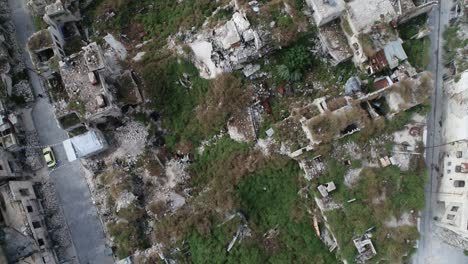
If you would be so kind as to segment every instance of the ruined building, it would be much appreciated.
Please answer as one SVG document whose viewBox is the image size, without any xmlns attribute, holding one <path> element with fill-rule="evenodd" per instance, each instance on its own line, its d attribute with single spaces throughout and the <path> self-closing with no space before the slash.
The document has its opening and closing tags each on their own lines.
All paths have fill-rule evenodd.
<svg viewBox="0 0 468 264">
<path fill-rule="evenodd" d="M 260 57 L 269 51 L 268 44 L 268 33 L 252 26 L 243 12 L 235 12 L 232 16 L 232 18 L 222 25 L 214 29 L 207 29 L 187 41 L 194 54 L 194 63 L 200 71 L 203 78 L 215 78 L 218 74 L 244 68 L 245 64 L 249 61 Z"/>
<path fill-rule="evenodd" d="M 397 40 L 391 29 L 400 23 L 403 23 L 417 16 L 430 11 L 437 2 L 431 1 L 417 7 L 412 0 L 352 0 L 348 1 L 340 0 L 307 0 L 306 2 L 313 12 L 313 17 L 317 26 L 319 27 L 319 36 L 323 46 L 327 51 L 331 58 L 332 63 L 337 64 L 353 57 L 353 61 L 357 64 L 361 64 L 367 61 L 369 55 L 373 55 L 369 45 L 375 45 L 378 49 L 383 47 L 389 42 Z M 369 34 L 373 35 L 371 39 L 367 38 Z"/>
<path fill-rule="evenodd" d="M 304 133 L 309 141 L 309 147 L 319 144 L 329 142 L 335 139 L 340 138 L 358 131 L 377 120 L 384 117 L 391 118 L 396 114 L 422 103 L 429 97 L 432 85 L 428 73 L 423 73 L 412 77 L 406 75 L 402 81 L 394 82 L 388 77 L 377 79 L 374 92 L 367 94 L 357 93 L 356 97 L 346 96 L 333 98 L 323 97 L 317 99 L 303 111 L 298 111 L 302 113 L 300 119 Z"/>
<path fill-rule="evenodd" d="M 11 181 L 0 186 L 0 207 L 1 217 L 0 234 L 7 243 L 3 248 L 9 263 L 16 263 L 53 264 L 57 263 L 57 259 L 51 247 L 44 221 L 43 209 L 37 199 L 35 193 L 32 183 L 27 181 Z"/>
<path fill-rule="evenodd" d="M 37 32 L 28 40 L 28 50 L 35 68 L 47 79 L 48 92 L 54 104 L 56 113 L 62 128 L 68 131 L 93 124 L 105 122 L 108 117 L 117 117 L 121 115 L 120 105 L 117 99 L 121 100 L 123 104 L 129 104 L 134 105 L 142 102 L 142 98 L 131 72 L 117 72 L 109 65 L 108 61 L 114 62 L 113 53 L 108 51 L 104 52 L 101 46 L 96 43 L 85 44 L 83 31 L 80 24 L 81 18 L 79 11 L 80 1 L 57 1 L 44 7 L 43 19 L 49 25 L 48 29 Z M 89 0 L 80 4 L 89 4 Z"/>
<path fill-rule="evenodd" d="M 21 170 L 16 161 L 14 157 L 11 153 L 6 151 L 2 149 L 0 149 L 0 182 L 3 181 L 10 179 L 14 179 L 14 178 L 22 176 Z"/>
<path fill-rule="evenodd" d="M 377 253 L 375 249 L 371 240 L 371 234 L 366 234 L 362 236 L 354 239 L 353 238 L 353 242 L 358 252 L 358 254 L 356 257 L 356 263 L 364 263 L 374 257 Z"/>
<path fill-rule="evenodd" d="M 52 36 L 52 38 L 57 55 L 61 58 L 71 54 L 77 50 L 81 45 L 81 36 L 76 23 L 80 21 L 80 17 L 72 13 L 61 1 L 58 1 L 45 7 L 45 13 L 43 18 L 45 22 L 49 25 L 48 30 Z"/>
<path fill-rule="evenodd" d="M 101 49 L 96 43 L 92 43 L 87 46 L 83 47 L 82 51 L 74 54 L 65 61 L 60 63 L 60 73 L 66 93 L 69 98 L 66 102 L 66 107 L 59 109 L 61 115 L 74 112 L 89 122 L 103 122 L 107 116 L 119 116 L 121 113 L 120 109 L 116 104 L 116 98 L 115 93 L 111 91 L 106 79 L 106 72 L 108 68 Z"/>
<path fill-rule="evenodd" d="M 47 4 L 45 0 L 34 0 L 29 3 L 37 16 L 42 16 L 44 22 L 48 25 L 47 29 L 40 30 L 31 36 L 28 43 L 28 50 L 36 68 L 42 72 L 46 72 L 52 62 L 48 61 L 55 55 L 56 56 L 55 63 L 72 54 L 79 51 L 82 45 L 82 32 L 80 23 L 81 17 L 79 10 L 79 1 L 57 1 Z"/>
</svg>

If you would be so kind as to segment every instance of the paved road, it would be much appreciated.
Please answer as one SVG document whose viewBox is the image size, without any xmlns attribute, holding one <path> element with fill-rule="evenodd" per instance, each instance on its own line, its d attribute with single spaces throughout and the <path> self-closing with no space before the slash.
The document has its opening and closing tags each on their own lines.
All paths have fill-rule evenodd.
<svg viewBox="0 0 468 264">
<path fill-rule="evenodd" d="M 74 250 L 70 248 L 69 252 L 76 252 L 77 256 L 68 256 L 68 261 L 73 263 L 92 264 L 105 264 L 114 262 L 113 258 L 105 253 L 106 250 L 105 237 L 101 223 L 98 217 L 97 210 L 93 203 L 88 186 L 84 177 L 80 162 L 76 161 L 71 163 L 67 162 L 65 152 L 62 145 L 57 145 L 54 149 L 58 160 L 59 168 L 50 173 L 50 180 L 55 184 L 74 246 Z M 41 145 L 51 145 L 56 144 L 68 138 L 67 133 L 58 126 L 54 113 L 53 107 L 46 98 L 39 98 L 33 107 L 32 114 L 32 118 L 39 136 Z M 29 68 L 33 68 L 30 59 L 25 50 L 28 37 L 34 32 L 33 23 L 26 4 L 28 0 L 9 0 L 9 4 L 12 11 L 12 18 L 16 28 L 18 42 L 22 48 L 24 61 Z M 34 90 L 35 95 L 41 94 L 45 95 L 40 77 L 31 70 L 28 73 Z"/>
<path fill-rule="evenodd" d="M 412 259 L 413 264 L 461 264 L 468 263 L 468 258 L 464 255 L 462 250 L 451 246 L 443 242 L 434 235 L 434 223 L 433 221 L 434 211 L 436 207 L 437 173 L 432 165 L 438 165 L 439 156 L 442 149 L 438 147 L 428 149 L 426 153 L 426 159 L 429 170 L 429 179 L 425 189 L 426 199 L 426 206 L 422 214 L 420 228 L 421 237 L 419 243 L 419 247 Z M 443 44 L 442 34 L 448 23 L 451 0 L 441 0 L 440 5 L 434 8 L 429 16 L 429 22 L 433 30 L 431 34 L 431 62 L 428 68 L 433 74 L 435 87 L 432 99 L 432 110 L 428 116 L 427 127 L 427 146 L 437 146 L 443 143 L 442 127 L 439 121 L 443 120 L 444 101 L 443 86 L 442 42 Z"/>
</svg>

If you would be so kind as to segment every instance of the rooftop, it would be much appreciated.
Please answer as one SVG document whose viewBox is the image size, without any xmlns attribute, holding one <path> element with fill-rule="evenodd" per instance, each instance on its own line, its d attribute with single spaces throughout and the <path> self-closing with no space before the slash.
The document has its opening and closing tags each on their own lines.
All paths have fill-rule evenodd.
<svg viewBox="0 0 468 264">
<path fill-rule="evenodd" d="M 375 79 L 374 82 L 374 87 L 372 87 L 376 90 L 378 90 L 386 88 L 392 85 L 393 83 L 391 79 L 387 76 L 383 76 L 385 77 L 380 77 Z"/>
<path fill-rule="evenodd" d="M 306 0 L 306 2 L 314 11 L 313 16 L 315 21 L 318 26 L 321 26 L 339 17 L 344 10 L 345 12 L 345 4 L 343 0 Z"/>
<path fill-rule="evenodd" d="M 400 41 L 393 41 L 389 43 L 384 47 L 384 50 L 385 56 L 389 66 L 392 69 L 396 68 L 399 65 L 400 61 L 404 61 L 408 58 L 402 46 Z"/>
<path fill-rule="evenodd" d="M 466 188 L 466 172 L 468 165 L 468 153 L 466 150 L 468 145 L 468 141 L 460 141 L 453 145 L 448 146 L 447 154 L 443 158 L 443 162 L 441 165 L 441 171 L 448 176 L 441 179 L 439 190 L 438 201 L 442 202 L 445 206 L 438 214 L 438 224 L 453 231 L 458 233 L 464 237 L 468 237 L 468 232 L 466 228 L 466 224 L 468 220 L 468 212 L 466 206 L 468 203 Z"/>
<path fill-rule="evenodd" d="M 63 143 L 66 153 L 67 157 L 69 161 L 73 161 L 79 158 L 87 157 L 91 155 L 95 154 L 104 150 L 107 148 L 107 143 L 103 136 L 97 131 L 89 131 L 89 132 L 73 137 L 64 141 Z"/>
<path fill-rule="evenodd" d="M 348 3 L 348 17 L 349 23 L 352 29 L 355 34 L 360 33 L 368 33 L 373 25 L 377 22 L 383 21 L 383 22 L 387 23 L 398 17 L 394 7 L 391 0 L 353 0 Z"/>
<path fill-rule="evenodd" d="M 371 73 L 376 73 L 381 71 L 386 67 L 388 66 L 388 62 L 385 56 L 385 54 L 383 50 L 379 50 L 374 56 L 369 58 L 369 65 Z"/>
</svg>

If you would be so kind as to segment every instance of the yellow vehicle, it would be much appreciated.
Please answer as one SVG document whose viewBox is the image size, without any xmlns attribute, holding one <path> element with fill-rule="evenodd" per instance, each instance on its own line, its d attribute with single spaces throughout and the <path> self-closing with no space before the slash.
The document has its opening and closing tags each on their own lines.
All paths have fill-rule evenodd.
<svg viewBox="0 0 468 264">
<path fill-rule="evenodd" d="M 43 154 L 48 167 L 49 168 L 54 168 L 56 165 L 56 160 L 53 151 L 51 147 L 47 147 L 43 149 Z"/>
</svg>

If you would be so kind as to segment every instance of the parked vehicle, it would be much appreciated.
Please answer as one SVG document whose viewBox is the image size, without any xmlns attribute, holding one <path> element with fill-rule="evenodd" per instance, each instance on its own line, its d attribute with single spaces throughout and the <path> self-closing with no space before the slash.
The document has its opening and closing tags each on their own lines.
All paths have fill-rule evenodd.
<svg viewBox="0 0 468 264">
<path fill-rule="evenodd" d="M 47 147 L 43 149 L 43 153 L 46 163 L 48 167 L 49 168 L 54 168 L 56 165 L 57 164 L 56 161 L 53 151 L 51 147 Z"/>
</svg>

